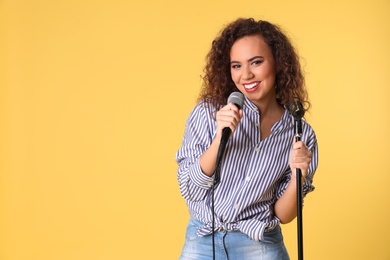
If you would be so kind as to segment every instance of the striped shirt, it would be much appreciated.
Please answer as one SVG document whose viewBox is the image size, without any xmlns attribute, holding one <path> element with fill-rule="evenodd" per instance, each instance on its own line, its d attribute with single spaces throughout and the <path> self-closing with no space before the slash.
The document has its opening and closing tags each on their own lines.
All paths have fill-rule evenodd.
<svg viewBox="0 0 390 260">
<path fill-rule="evenodd" d="M 215 188 L 214 194 L 215 202 L 215 231 L 240 231 L 246 234 L 252 239 L 261 240 L 266 229 L 272 229 L 280 222 L 273 212 L 274 204 L 282 195 L 286 189 L 291 178 L 291 170 L 289 164 L 289 157 L 293 142 L 294 134 L 294 119 L 286 109 L 281 119 L 272 126 L 271 135 L 261 141 L 260 130 L 260 116 L 258 108 L 245 97 L 243 109 L 243 117 L 227 144 L 220 168 L 221 181 Z M 199 162 L 199 158 L 209 147 L 216 135 L 216 122 L 211 107 L 203 102 L 198 103 L 191 113 L 187 121 L 181 148 L 176 152 L 176 161 L 178 165 L 178 180 L 181 194 L 186 201 L 191 216 L 206 224 L 197 231 L 199 236 L 212 234 L 211 191 L 213 177 L 209 177 L 202 172 Z M 315 189 L 312 183 L 313 177 L 318 164 L 318 151 L 315 133 L 309 124 L 302 120 L 302 140 L 313 154 L 306 178 L 303 187 L 303 196 Z"/>
</svg>

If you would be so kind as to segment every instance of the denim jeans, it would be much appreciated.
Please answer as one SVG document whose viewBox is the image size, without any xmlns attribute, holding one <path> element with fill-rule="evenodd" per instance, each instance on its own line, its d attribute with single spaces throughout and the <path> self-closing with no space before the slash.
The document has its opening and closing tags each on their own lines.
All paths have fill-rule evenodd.
<svg viewBox="0 0 390 260">
<path fill-rule="evenodd" d="M 215 260 L 290 260 L 284 244 L 280 226 L 279 225 L 272 230 L 264 233 L 264 238 L 260 241 L 251 240 L 246 234 L 238 231 L 229 231 L 215 232 L 214 236 L 215 250 Z M 203 226 L 203 223 L 193 218 L 191 218 L 187 227 L 186 236 L 186 240 L 181 255 L 180 260 L 209 260 L 213 258 L 212 239 L 212 235 L 200 237 L 196 234 L 198 228 Z"/>
</svg>

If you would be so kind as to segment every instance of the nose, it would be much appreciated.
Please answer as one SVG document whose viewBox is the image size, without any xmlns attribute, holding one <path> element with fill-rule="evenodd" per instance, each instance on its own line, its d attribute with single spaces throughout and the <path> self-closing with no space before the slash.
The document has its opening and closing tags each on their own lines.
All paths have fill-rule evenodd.
<svg viewBox="0 0 390 260">
<path fill-rule="evenodd" d="M 250 79 L 254 77 L 254 74 L 252 72 L 250 67 L 249 66 L 245 66 L 243 70 L 243 74 L 242 76 L 244 80 L 246 80 Z"/>
</svg>

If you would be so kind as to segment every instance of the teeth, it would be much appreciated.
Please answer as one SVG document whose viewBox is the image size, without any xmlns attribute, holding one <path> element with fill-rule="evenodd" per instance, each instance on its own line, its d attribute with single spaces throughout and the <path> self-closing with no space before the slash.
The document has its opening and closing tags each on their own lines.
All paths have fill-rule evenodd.
<svg viewBox="0 0 390 260">
<path fill-rule="evenodd" d="M 244 85 L 246 89 L 251 89 L 258 85 L 260 82 L 255 82 L 257 83 L 247 84 L 249 85 Z"/>
</svg>

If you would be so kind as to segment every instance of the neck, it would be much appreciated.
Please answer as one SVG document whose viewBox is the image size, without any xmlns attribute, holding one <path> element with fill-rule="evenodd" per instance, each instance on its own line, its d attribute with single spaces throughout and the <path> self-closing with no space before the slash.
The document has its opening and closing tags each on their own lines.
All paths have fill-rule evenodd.
<svg viewBox="0 0 390 260">
<path fill-rule="evenodd" d="M 274 99 L 267 102 L 263 102 L 255 104 L 259 111 L 261 117 L 275 116 L 279 116 L 283 111 L 283 107 Z"/>
</svg>

